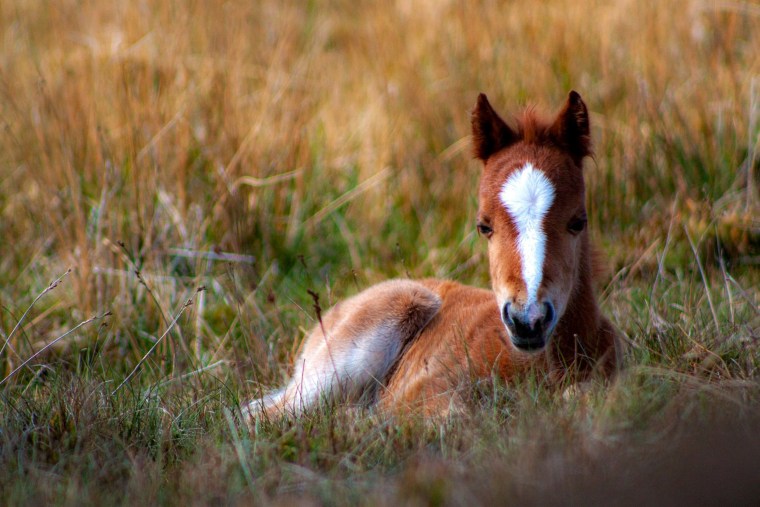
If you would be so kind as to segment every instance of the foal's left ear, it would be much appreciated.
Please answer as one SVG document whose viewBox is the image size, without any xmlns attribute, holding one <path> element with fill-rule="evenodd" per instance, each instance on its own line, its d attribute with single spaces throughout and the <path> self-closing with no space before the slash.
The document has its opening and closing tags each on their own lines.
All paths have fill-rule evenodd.
<svg viewBox="0 0 760 507">
<path fill-rule="evenodd" d="M 502 119 L 491 106 L 485 94 L 481 93 L 478 98 L 477 103 L 471 115 L 471 121 L 473 140 L 473 150 L 476 157 L 485 163 L 489 157 L 517 141 L 518 136 Z"/>
<path fill-rule="evenodd" d="M 580 165 L 583 158 L 591 154 L 591 145 L 589 119 L 587 108 L 580 95 L 576 91 L 571 91 L 568 96 L 567 102 L 558 116 L 550 129 L 554 137 L 559 144 L 570 152 L 576 162 Z"/>
</svg>

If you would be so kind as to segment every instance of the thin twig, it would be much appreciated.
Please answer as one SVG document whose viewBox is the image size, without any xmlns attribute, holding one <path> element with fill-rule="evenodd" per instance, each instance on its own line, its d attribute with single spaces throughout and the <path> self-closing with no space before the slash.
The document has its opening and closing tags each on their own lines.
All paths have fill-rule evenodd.
<svg viewBox="0 0 760 507">
<path fill-rule="evenodd" d="M 739 291 L 742 296 L 747 302 L 752 310 L 760 316 L 760 307 L 755 303 L 753 299 L 735 279 L 732 275 L 726 273 L 725 276 L 726 280 L 727 280 L 734 284 Z"/>
<path fill-rule="evenodd" d="M 170 248 L 166 251 L 171 255 L 189 258 L 201 258 L 211 260 L 229 262 L 236 262 L 241 263 L 254 264 L 256 260 L 255 256 L 223 252 L 194 250 L 185 248 Z"/>
<path fill-rule="evenodd" d="M 145 289 L 148 294 L 151 298 L 158 309 L 163 320 L 168 326 L 169 321 L 157 297 L 145 279 L 142 274 L 141 266 L 142 262 L 139 265 L 135 262 L 123 241 L 117 241 L 116 244 L 120 247 L 127 258 L 129 263 L 132 264 L 134 274 L 139 282 Z"/>
<path fill-rule="evenodd" d="M 109 311 L 99 316 L 96 316 L 81 322 L 76 326 L 55 339 L 46 345 L 26 360 L 3 379 L 0 383 L 1 386 L 17 372 L 35 358 L 56 343 L 72 333 L 81 327 L 91 322 L 111 315 L 111 311 Z"/>
<path fill-rule="evenodd" d="M 175 381 L 179 381 L 184 380 L 193 376 L 215 368 L 229 362 L 228 360 L 220 360 L 211 364 L 183 374 L 175 378 L 164 381 L 159 386 L 163 386 Z"/>
<path fill-rule="evenodd" d="M 130 373 L 111 394 L 112 396 L 116 394 L 124 384 L 126 384 L 135 374 L 140 367 L 147 359 L 150 355 L 168 334 L 177 322 L 186 309 L 193 304 L 192 299 L 188 299 L 181 308 L 178 313 L 169 325 L 165 331 L 158 339 L 145 355 L 141 359 Z"/>
<path fill-rule="evenodd" d="M 300 170 L 300 169 L 263 178 L 258 178 L 250 176 L 243 176 L 238 178 L 233 184 L 232 188 L 235 189 L 242 185 L 258 188 L 276 184 L 288 180 L 293 179 L 304 171 Z"/>
<path fill-rule="evenodd" d="M 20 357 L 11 344 L 10 341 L 14 334 L 20 327 L 27 315 L 40 298 L 57 287 L 63 279 L 65 277 L 73 271 L 70 267 L 65 273 L 56 279 L 34 299 L 30 306 L 28 307 L 5 340 L 5 342 L 0 350 L 1 355 L 6 346 L 20 359 Z"/>
<path fill-rule="evenodd" d="M 160 303 L 156 295 L 143 276 L 140 266 L 135 263 L 125 245 L 122 241 L 117 241 L 117 245 L 122 249 L 128 260 L 134 268 L 133 272 L 137 278 L 139 283 L 144 287 L 158 309 L 161 316 L 166 325 L 169 326 L 169 320 L 166 313 Z M 184 340 L 181 329 L 178 329 L 179 335 L 179 344 L 184 350 L 186 355 L 192 364 L 194 359 Z M 176 354 L 174 346 L 174 342 L 169 341 L 169 349 L 172 359 L 172 370 L 176 365 Z M 197 290 L 200 291 L 205 290 L 205 287 L 202 287 Z"/>
<path fill-rule="evenodd" d="M 319 301 L 319 295 L 315 292 L 307 288 L 307 293 L 311 296 L 314 302 L 313 306 L 323 335 L 328 356 L 332 365 L 335 377 L 337 381 L 340 396 L 343 398 L 344 394 L 340 379 L 339 374 L 332 352 L 327 332 L 324 325 L 321 312 L 322 310 Z M 303 385 L 302 381 L 301 385 Z"/>
<path fill-rule="evenodd" d="M 353 200 L 366 191 L 379 184 L 390 175 L 390 170 L 386 168 L 346 192 L 328 204 L 302 223 L 303 229 L 309 229 L 317 225 L 328 215 L 342 206 Z"/>
<path fill-rule="evenodd" d="M 720 331 L 719 321 L 713 304 L 707 279 L 699 255 L 686 227 L 684 226 L 684 231 L 697 263 L 698 268 L 703 281 L 708 302 L 714 321 L 716 329 L 716 333 Z"/>
<path fill-rule="evenodd" d="M 653 305 L 655 298 L 656 291 L 660 278 L 664 276 L 664 264 L 672 238 L 672 232 L 675 220 L 676 212 L 676 207 L 678 203 L 678 193 L 674 198 L 670 213 L 670 221 L 664 246 L 658 262 L 658 269 L 649 294 L 649 301 L 648 305 L 649 313 L 649 321 L 647 325 L 648 328 L 654 322 L 656 328 L 661 328 L 661 324 L 663 320 L 658 313 Z"/>
<path fill-rule="evenodd" d="M 183 104 L 177 112 L 152 138 L 142 149 L 140 149 L 137 155 L 137 161 L 141 160 L 156 146 L 163 136 L 175 126 L 179 121 L 184 120 L 184 113 L 187 107 Z"/>
</svg>

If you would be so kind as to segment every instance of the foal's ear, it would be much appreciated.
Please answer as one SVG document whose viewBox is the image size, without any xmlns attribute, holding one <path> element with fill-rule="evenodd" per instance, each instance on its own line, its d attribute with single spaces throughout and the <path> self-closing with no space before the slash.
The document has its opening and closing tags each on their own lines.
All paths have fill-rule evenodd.
<svg viewBox="0 0 760 507">
<path fill-rule="evenodd" d="M 577 163 L 580 164 L 583 158 L 591 154 L 591 143 L 588 110 L 580 95 L 576 91 L 571 91 L 568 96 L 567 102 L 550 129 L 556 141 L 569 151 Z"/>
<path fill-rule="evenodd" d="M 481 93 L 478 97 L 477 103 L 471 115 L 471 119 L 474 155 L 479 159 L 484 162 L 493 154 L 515 142 L 518 136 L 501 118 L 495 111 L 490 104 L 485 94 Z"/>
</svg>

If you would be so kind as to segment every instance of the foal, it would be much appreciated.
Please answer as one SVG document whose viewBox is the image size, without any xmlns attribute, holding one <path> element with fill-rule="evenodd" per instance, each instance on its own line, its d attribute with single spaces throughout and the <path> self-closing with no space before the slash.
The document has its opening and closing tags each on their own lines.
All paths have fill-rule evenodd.
<svg viewBox="0 0 760 507">
<path fill-rule="evenodd" d="M 600 313 L 593 290 L 593 275 L 584 200 L 583 159 L 591 153 L 588 111 L 578 92 L 571 91 L 561 112 L 548 124 L 527 111 L 516 129 L 510 128 L 493 109 L 482 93 L 472 114 L 472 130 L 475 156 L 484 163 L 479 193 L 478 232 L 487 239 L 492 291 L 466 286 L 445 279 L 393 280 L 380 283 L 332 307 L 306 338 L 291 381 L 283 388 L 243 407 L 249 418 L 301 412 L 316 404 L 322 396 L 337 396 L 352 402 L 363 396 L 387 411 L 419 410 L 428 415 L 445 414 L 462 406 L 461 387 L 475 379 L 497 375 L 506 381 L 529 369 L 543 372 L 553 382 L 572 374 L 573 380 L 583 380 L 596 370 L 608 376 L 616 369 L 619 350 L 615 328 Z"/>
</svg>

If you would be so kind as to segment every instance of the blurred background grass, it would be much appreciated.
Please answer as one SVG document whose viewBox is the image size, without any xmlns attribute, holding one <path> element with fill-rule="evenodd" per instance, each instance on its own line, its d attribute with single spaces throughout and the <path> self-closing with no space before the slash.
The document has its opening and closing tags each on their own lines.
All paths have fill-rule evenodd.
<svg viewBox="0 0 760 507">
<path fill-rule="evenodd" d="M 728 389 L 743 411 L 757 404 L 760 207 L 757 155 L 760 109 L 760 6 L 754 2 L 553 0 L 544 2 L 362 1 L 152 1 L 9 1 L 0 2 L 0 334 L 0 378 L 83 320 L 111 311 L 111 316 L 78 328 L 1 385 L 6 445 L 5 468 L 46 476 L 67 453 L 76 466 L 63 487 L 74 495 L 112 482 L 144 480 L 136 470 L 176 470 L 162 459 L 173 456 L 184 467 L 198 459 L 217 475 L 245 478 L 238 486 L 282 493 L 289 476 L 280 465 L 315 453 L 305 439 L 288 451 L 283 443 L 298 433 L 329 443 L 329 464 L 308 462 L 309 473 L 335 473 L 360 485 L 371 461 L 348 470 L 337 457 L 357 444 L 348 428 L 360 422 L 325 417 L 278 432 L 271 428 L 256 440 L 230 429 L 222 409 L 285 379 L 304 330 L 313 322 L 309 289 L 318 293 L 323 307 L 372 283 L 394 276 L 443 276 L 482 286 L 489 285 L 485 248 L 473 229 L 479 168 L 469 152 L 469 114 L 478 92 L 483 91 L 507 118 L 529 104 L 552 113 L 572 88 L 579 91 L 590 108 L 596 156 L 586 165 L 590 230 L 610 262 L 600 288 L 604 308 L 627 336 L 629 376 L 622 387 L 635 411 L 605 400 L 592 404 L 594 417 L 621 412 L 620 421 L 641 409 L 659 419 L 681 390 Z M 97 437 L 83 437 L 84 430 L 119 438 L 115 478 L 94 479 L 81 470 Z M 442 454 L 483 438 L 475 431 L 458 433 L 459 445 L 419 429 L 390 440 L 403 447 L 418 437 Z M 491 406 L 499 421 L 543 419 L 547 403 L 514 415 L 510 401 Z M 68 419 L 79 398 L 97 414 L 78 423 Z M 156 348 L 119 395 L 109 395 L 155 344 Z M 383 450 L 375 463 L 395 470 L 383 438 L 367 441 Z M 59 436 L 44 444 L 23 436 L 42 427 Z M 41 292 L 71 267 L 72 272 L 22 316 Z M 258 457 L 254 441 L 269 459 L 247 468 L 241 456 Z M 344 492 L 354 487 L 317 483 L 313 491 Z M 507 432 L 504 457 L 523 452 Z M 39 491 L 22 480 L 18 498 L 27 500 Z M 403 459 L 421 460 L 416 444 L 407 446 Z M 332 439 L 334 424 L 349 435 L 342 445 Z M 431 481 L 457 467 L 445 461 Z M 187 448 L 213 455 L 207 463 Z M 39 484 L 41 498 L 56 490 Z M 273 461 L 280 473 L 266 475 Z"/>
</svg>

